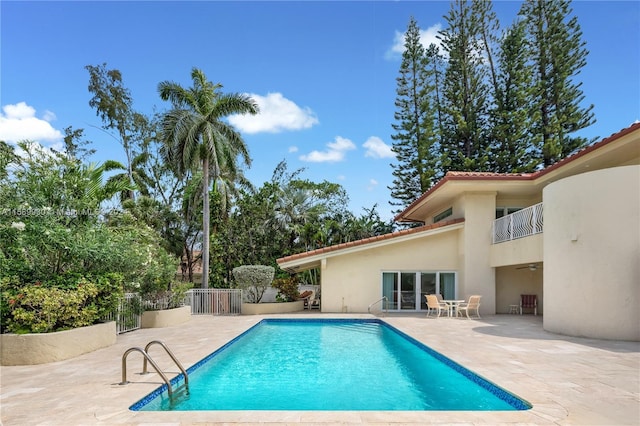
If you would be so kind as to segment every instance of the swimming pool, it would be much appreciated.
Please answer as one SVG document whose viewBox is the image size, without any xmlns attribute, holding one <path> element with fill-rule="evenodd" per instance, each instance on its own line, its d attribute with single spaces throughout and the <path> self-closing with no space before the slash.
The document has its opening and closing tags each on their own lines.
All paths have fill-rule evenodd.
<svg viewBox="0 0 640 426">
<path fill-rule="evenodd" d="M 173 398 L 168 397 L 166 384 L 160 387 L 130 407 L 133 411 L 246 410 L 353 410 L 357 411 L 438 410 L 525 410 L 531 408 L 530 404 L 481 377 L 380 320 L 322 319 L 265 319 L 188 369 L 189 379 L 189 393 Z M 183 383 L 183 376 L 178 376 L 171 383 Z"/>
</svg>

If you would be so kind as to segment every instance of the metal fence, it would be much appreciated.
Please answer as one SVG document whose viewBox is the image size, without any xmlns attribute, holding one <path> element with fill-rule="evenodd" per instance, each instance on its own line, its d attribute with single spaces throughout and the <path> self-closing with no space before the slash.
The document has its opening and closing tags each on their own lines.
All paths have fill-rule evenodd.
<svg viewBox="0 0 640 426">
<path fill-rule="evenodd" d="M 139 329 L 141 325 L 141 299 L 139 295 L 135 293 L 126 293 L 119 301 L 116 311 L 103 318 L 107 321 L 116 321 L 117 334 L 121 334 L 133 330 Z"/>
<path fill-rule="evenodd" d="M 242 291 L 239 289 L 221 289 L 210 288 L 206 289 L 192 289 L 187 292 L 187 303 L 191 308 L 191 315 L 237 315 L 241 314 L 242 300 Z"/>
<path fill-rule="evenodd" d="M 493 223 L 492 237 L 493 244 L 516 239 L 543 232 L 543 203 L 539 203 L 495 220 Z"/>
<path fill-rule="evenodd" d="M 188 291 L 184 300 L 184 305 L 190 305 L 192 315 L 241 315 L 242 299 L 242 291 L 238 289 L 211 289 L 193 289 Z M 116 321 L 117 335 L 141 328 L 141 313 L 143 309 L 166 309 L 170 302 L 169 298 L 159 298 L 152 301 L 143 301 L 137 293 L 126 293 L 119 301 L 116 311 L 102 318 L 106 321 Z"/>
</svg>

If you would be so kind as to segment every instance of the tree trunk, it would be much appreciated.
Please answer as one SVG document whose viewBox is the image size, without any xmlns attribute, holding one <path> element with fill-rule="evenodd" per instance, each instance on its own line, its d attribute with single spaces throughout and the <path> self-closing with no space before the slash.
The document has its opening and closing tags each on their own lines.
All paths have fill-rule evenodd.
<svg viewBox="0 0 640 426">
<path fill-rule="evenodd" d="M 209 162 L 206 156 L 203 160 L 203 231 L 202 256 L 202 281 L 201 288 L 205 289 L 208 288 L 209 272 L 210 224 L 209 189 Z"/>
</svg>

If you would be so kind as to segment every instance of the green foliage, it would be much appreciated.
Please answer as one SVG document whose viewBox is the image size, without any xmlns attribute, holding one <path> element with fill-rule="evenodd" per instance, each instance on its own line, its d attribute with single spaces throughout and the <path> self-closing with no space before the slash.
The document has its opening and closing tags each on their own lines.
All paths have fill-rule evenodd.
<svg viewBox="0 0 640 426">
<path fill-rule="evenodd" d="M 273 280 L 275 272 L 275 268 L 271 266 L 259 265 L 243 265 L 233 269 L 233 274 L 237 288 L 242 289 L 247 299 L 251 303 L 259 303 L 265 292 Z"/>
<path fill-rule="evenodd" d="M 44 333 L 91 325 L 96 323 L 108 313 L 113 312 L 122 293 L 121 288 L 121 277 L 114 274 L 108 274 L 91 280 L 81 277 L 71 276 L 63 277 L 51 282 L 37 282 L 24 285 L 14 278 L 5 277 L 0 280 L 0 290 L 2 294 L 2 331 L 17 333 Z"/>
<path fill-rule="evenodd" d="M 192 288 L 191 283 L 172 283 L 170 290 L 160 291 L 148 292 L 143 295 L 142 298 L 144 310 L 158 310 L 178 308 L 184 305 L 184 301 L 188 290 Z"/>
<path fill-rule="evenodd" d="M 584 108 L 584 95 L 581 88 L 581 84 L 576 78 L 585 65 L 588 52 L 582 39 L 582 33 L 576 17 L 571 15 L 570 0 L 525 0 L 519 12 L 526 30 L 526 38 L 530 52 L 530 64 L 533 71 L 533 106 L 530 112 L 536 119 L 532 127 L 533 136 L 541 141 L 542 162 L 545 167 L 557 162 L 588 142 L 583 138 L 570 135 L 594 123 L 593 105 Z"/>
<path fill-rule="evenodd" d="M 202 258 L 203 262 L 202 287 L 207 288 L 209 284 L 210 222 L 209 188 L 213 182 L 215 193 L 218 183 L 233 181 L 241 174 L 237 162 L 241 158 L 248 167 L 251 161 L 246 144 L 239 133 L 223 118 L 232 114 L 256 114 L 259 106 L 247 95 L 235 93 L 227 94 L 221 93 L 222 84 L 209 82 L 203 71 L 193 67 L 191 74 L 193 87 L 186 89 L 175 82 L 167 81 L 159 82 L 158 89 L 161 99 L 172 102 L 172 109 L 162 116 L 162 140 L 166 147 L 167 159 L 179 175 L 202 172 Z"/>
<path fill-rule="evenodd" d="M 290 275 L 292 276 L 280 277 L 274 279 L 271 285 L 274 288 L 279 291 L 276 297 L 277 301 L 285 302 L 289 302 L 297 300 L 299 295 L 299 286 L 300 282 L 297 275 Z"/>
<path fill-rule="evenodd" d="M 448 57 L 448 64 L 445 74 L 442 103 L 443 118 L 442 123 L 443 130 L 441 152 L 441 164 L 444 171 L 485 171 L 488 167 L 489 139 L 487 133 L 488 107 L 490 99 L 488 99 L 487 68 L 484 62 L 482 40 L 483 19 L 486 14 L 484 2 L 479 1 L 469 2 L 457 0 L 452 2 L 449 12 L 445 17 L 448 25 L 440 34 L 443 48 Z"/>
<path fill-rule="evenodd" d="M 395 105 L 397 109 L 394 115 L 395 122 L 392 126 L 395 132 L 391 137 L 394 142 L 391 150 L 395 153 L 397 163 L 392 173 L 394 177 L 391 196 L 395 201 L 390 204 L 400 206 L 401 210 L 406 207 L 434 184 L 437 171 L 436 167 L 438 156 L 436 145 L 438 134 L 436 130 L 436 100 L 433 93 L 437 90 L 435 63 L 438 59 L 433 47 L 427 52 L 420 42 L 420 30 L 415 20 L 411 17 L 405 36 L 405 47 L 397 81 Z"/>
</svg>

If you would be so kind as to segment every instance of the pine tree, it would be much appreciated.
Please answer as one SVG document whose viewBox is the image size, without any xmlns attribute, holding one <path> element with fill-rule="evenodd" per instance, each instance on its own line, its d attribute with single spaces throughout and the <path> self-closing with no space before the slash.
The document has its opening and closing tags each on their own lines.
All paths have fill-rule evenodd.
<svg viewBox="0 0 640 426">
<path fill-rule="evenodd" d="M 576 17 L 571 17 L 570 0 L 525 0 L 519 13 L 524 19 L 534 72 L 533 86 L 534 90 L 534 108 L 533 115 L 536 121 L 533 131 L 535 135 L 541 139 L 542 161 L 545 167 L 554 163 L 570 154 L 588 142 L 585 138 L 576 137 L 570 135 L 594 123 L 593 104 L 585 108 L 580 105 L 584 100 L 581 83 L 574 80 L 586 63 L 587 51 L 582 37 L 582 33 Z"/>
<path fill-rule="evenodd" d="M 396 156 L 397 162 L 392 173 L 394 177 L 391 195 L 396 201 L 390 204 L 403 208 L 407 206 L 433 185 L 436 173 L 435 169 L 436 159 L 434 155 L 434 145 L 436 141 L 434 126 L 435 110 L 430 95 L 433 90 L 427 57 L 424 48 L 420 42 L 420 30 L 413 16 L 409 22 L 405 38 L 405 50 L 402 57 L 396 91 L 397 95 L 395 103 L 397 110 L 394 114 L 395 123 L 391 125 L 396 132 L 390 137 L 394 140 L 392 149 Z"/>
<path fill-rule="evenodd" d="M 482 38 L 482 24 L 485 12 L 483 2 L 457 0 L 451 4 L 450 11 L 445 17 L 449 26 L 439 34 L 446 55 L 448 55 L 448 64 L 445 74 L 443 100 L 443 124 L 442 167 L 445 172 L 449 170 L 466 171 L 479 171 L 486 170 L 488 166 L 489 143 L 487 132 L 488 98 L 487 100 L 488 87 L 486 83 L 487 69 L 484 64 Z"/>
<path fill-rule="evenodd" d="M 533 172 L 540 163 L 539 144 L 531 132 L 533 122 L 530 114 L 532 102 L 531 93 L 532 71 L 527 62 L 529 55 L 525 40 L 524 25 L 520 22 L 515 22 L 512 27 L 507 30 L 502 40 L 498 60 L 499 68 L 495 90 L 495 102 L 491 114 L 492 150 L 492 170 L 498 172 Z"/>
</svg>

